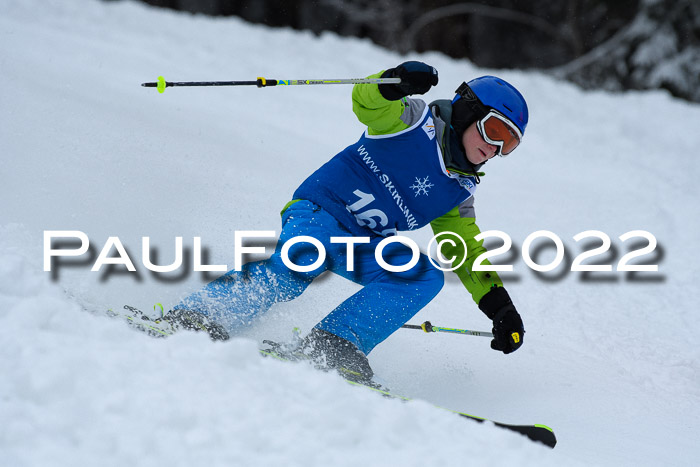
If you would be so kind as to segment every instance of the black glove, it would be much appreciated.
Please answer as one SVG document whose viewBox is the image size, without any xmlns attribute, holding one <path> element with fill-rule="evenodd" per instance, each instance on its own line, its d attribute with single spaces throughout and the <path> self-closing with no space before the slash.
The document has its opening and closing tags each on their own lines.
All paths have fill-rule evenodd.
<svg viewBox="0 0 700 467">
<path fill-rule="evenodd" d="M 401 78 L 401 84 L 383 84 L 377 85 L 382 96 L 386 99 L 392 101 L 398 100 L 406 96 L 416 94 L 423 94 L 429 91 L 431 87 L 438 84 L 438 73 L 435 68 L 422 62 L 414 61 L 409 61 L 401 64 L 394 68 L 386 70 L 381 76 L 381 78 Z"/>
<path fill-rule="evenodd" d="M 493 330 L 494 338 L 491 343 L 491 348 L 495 350 L 501 351 L 505 354 L 513 352 L 519 348 L 522 344 L 524 336 L 524 329 L 522 320 L 504 287 L 494 287 L 479 301 L 479 307 L 493 322 Z"/>
</svg>

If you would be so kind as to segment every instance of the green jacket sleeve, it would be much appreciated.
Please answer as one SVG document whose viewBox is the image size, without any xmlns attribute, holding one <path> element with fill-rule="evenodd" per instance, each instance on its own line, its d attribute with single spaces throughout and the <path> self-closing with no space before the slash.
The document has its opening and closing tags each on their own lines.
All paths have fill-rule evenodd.
<svg viewBox="0 0 700 467">
<path fill-rule="evenodd" d="M 448 213 L 432 221 L 431 226 L 436 235 L 442 232 L 454 232 L 464 239 L 468 250 L 464 252 L 464 246 L 457 240 L 455 247 L 446 242 L 441 249 L 442 255 L 446 258 L 455 258 L 452 264 L 459 264 L 466 257 L 464 264 L 454 271 L 458 276 L 465 287 L 470 293 L 474 301 L 478 304 L 483 296 L 494 286 L 500 287 L 504 285 L 495 271 L 471 271 L 476 258 L 487 250 L 483 246 L 483 241 L 477 241 L 473 238 L 481 232 L 473 217 L 460 217 L 459 207 L 455 207 Z M 484 260 L 482 264 L 490 264 L 489 260 Z"/>
<path fill-rule="evenodd" d="M 374 135 L 382 135 L 395 133 L 404 129 L 410 126 L 400 119 L 404 112 L 405 104 L 406 100 L 390 101 L 384 98 L 379 91 L 378 84 L 358 84 L 353 87 L 352 98 L 353 110 L 359 121 L 369 128 L 369 134 Z M 384 71 L 370 76 L 367 78 L 379 78 Z"/>
</svg>

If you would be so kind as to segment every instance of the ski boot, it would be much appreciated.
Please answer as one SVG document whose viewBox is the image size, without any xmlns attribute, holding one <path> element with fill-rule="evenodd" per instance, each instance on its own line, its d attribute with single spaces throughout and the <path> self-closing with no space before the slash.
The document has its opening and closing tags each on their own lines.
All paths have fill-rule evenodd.
<svg viewBox="0 0 700 467">
<path fill-rule="evenodd" d="M 384 392 L 389 389 L 373 379 L 374 373 L 369 364 L 367 357 L 352 343 L 329 332 L 314 328 L 307 336 L 302 339 L 296 327 L 291 343 L 280 343 L 269 340 L 262 341 L 268 347 L 259 349 L 263 355 L 284 361 L 299 362 L 308 362 L 317 369 L 324 371 L 335 371 L 350 383 L 362 385 Z"/>
<path fill-rule="evenodd" d="M 374 373 L 369 364 L 367 357 L 352 343 L 327 331 L 314 328 L 301 342 L 301 352 L 311 358 L 315 365 L 325 370 L 335 370 L 344 378 L 352 382 L 377 388 L 380 386 L 372 380 Z"/>
<path fill-rule="evenodd" d="M 145 333 L 153 337 L 166 337 L 175 333 L 177 329 L 169 322 L 161 320 L 163 317 L 155 319 L 149 316 L 139 309 L 129 305 L 124 305 L 124 312 L 116 312 L 110 308 L 107 312 L 108 316 L 117 317 L 121 317 L 126 320 L 130 327 Z"/>
<path fill-rule="evenodd" d="M 175 330 L 182 329 L 192 330 L 197 332 L 204 331 L 209 334 L 210 338 L 215 341 L 227 341 L 230 337 L 225 328 L 219 324 L 212 321 L 205 315 L 195 311 L 184 309 L 175 309 L 167 312 L 156 322 L 161 321 L 168 322 Z"/>
<path fill-rule="evenodd" d="M 125 313 L 117 313 L 111 310 L 108 311 L 109 315 L 114 316 L 123 316 L 127 321 L 130 326 L 151 336 L 156 337 L 167 337 L 182 329 L 207 332 L 212 340 L 219 340 L 224 341 L 229 339 L 229 335 L 225 328 L 219 324 L 210 321 L 206 315 L 190 310 L 181 309 L 171 310 L 166 313 L 161 310 L 160 316 L 156 318 L 149 316 L 139 309 L 128 305 L 124 306 Z"/>
</svg>

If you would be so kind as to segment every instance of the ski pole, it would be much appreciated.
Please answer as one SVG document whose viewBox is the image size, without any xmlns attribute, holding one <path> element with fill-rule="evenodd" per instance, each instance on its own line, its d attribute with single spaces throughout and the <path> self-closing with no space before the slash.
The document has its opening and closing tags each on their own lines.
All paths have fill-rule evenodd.
<svg viewBox="0 0 700 467">
<path fill-rule="evenodd" d="M 140 84 L 144 87 L 156 87 L 159 93 L 163 93 L 166 87 L 187 86 L 249 86 L 266 87 L 282 85 L 290 86 L 293 85 L 317 85 L 340 84 L 397 84 L 401 82 L 401 78 L 361 78 L 339 79 L 318 79 L 296 80 L 287 80 L 267 79 L 259 76 L 255 81 L 217 81 L 195 82 L 168 82 L 160 75 L 157 82 L 148 82 Z"/>
<path fill-rule="evenodd" d="M 434 332 L 443 332 L 459 334 L 488 337 L 493 339 L 494 335 L 490 332 L 476 331 L 471 330 L 450 328 L 434 326 L 428 321 L 426 321 L 420 325 L 416 325 L 406 324 L 402 326 L 402 328 L 422 330 L 427 333 Z"/>
</svg>

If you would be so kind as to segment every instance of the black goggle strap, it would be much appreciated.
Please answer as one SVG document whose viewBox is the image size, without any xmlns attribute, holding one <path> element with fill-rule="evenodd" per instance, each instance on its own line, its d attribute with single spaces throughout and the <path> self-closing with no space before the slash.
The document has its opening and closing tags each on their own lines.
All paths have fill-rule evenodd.
<svg viewBox="0 0 700 467">
<path fill-rule="evenodd" d="M 490 109 L 481 102 L 478 97 L 468 85 L 465 81 L 457 88 L 456 93 L 458 95 L 468 103 L 480 120 L 487 115 Z"/>
</svg>

